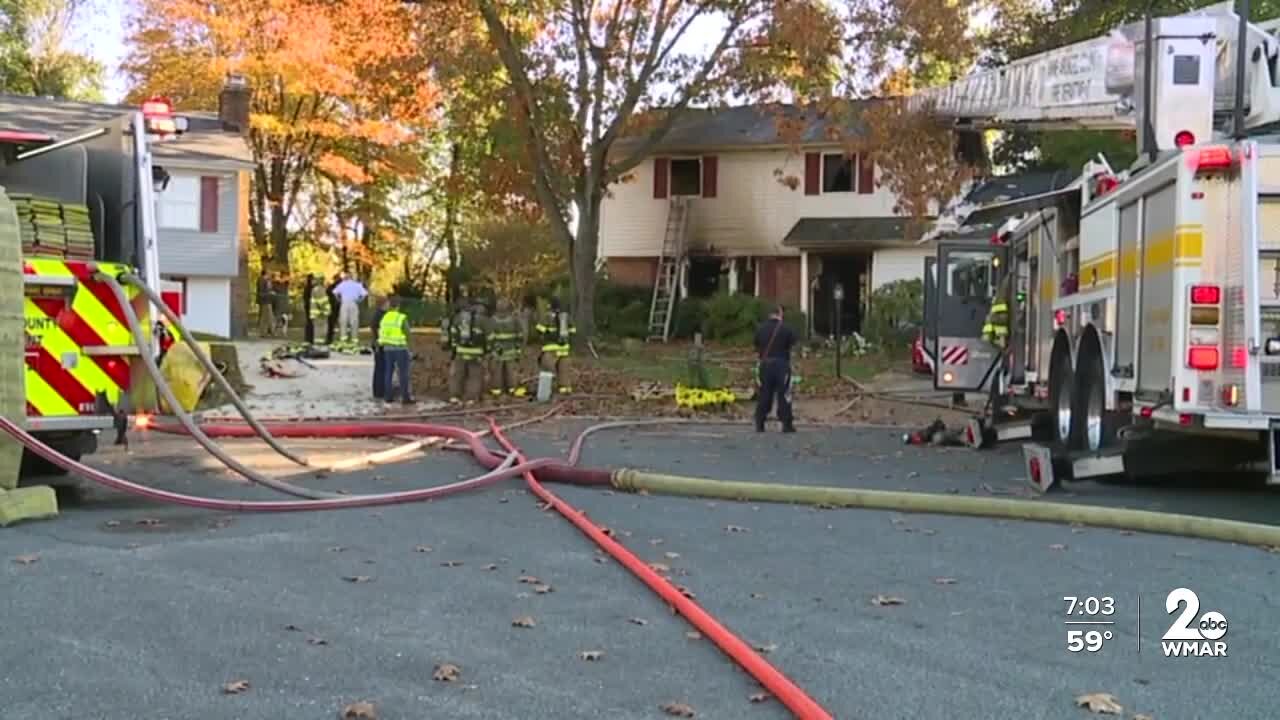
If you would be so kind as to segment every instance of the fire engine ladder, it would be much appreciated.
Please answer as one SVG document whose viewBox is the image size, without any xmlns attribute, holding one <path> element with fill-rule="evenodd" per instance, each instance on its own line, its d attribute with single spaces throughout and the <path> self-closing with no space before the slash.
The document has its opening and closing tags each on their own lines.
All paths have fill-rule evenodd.
<svg viewBox="0 0 1280 720">
<path fill-rule="evenodd" d="M 676 297 L 683 271 L 690 210 L 688 197 L 673 197 L 670 202 L 662 249 L 659 257 L 650 313 L 648 337 L 650 341 L 666 342 L 670 335 Z"/>
</svg>

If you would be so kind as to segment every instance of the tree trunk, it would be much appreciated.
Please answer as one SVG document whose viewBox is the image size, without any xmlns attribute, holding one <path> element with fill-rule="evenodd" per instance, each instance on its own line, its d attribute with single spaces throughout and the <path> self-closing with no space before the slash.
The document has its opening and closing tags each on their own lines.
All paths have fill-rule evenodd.
<svg viewBox="0 0 1280 720">
<path fill-rule="evenodd" d="M 573 295 L 572 307 L 577 331 L 576 341 L 585 344 L 594 334 L 594 304 L 596 284 L 595 266 L 598 252 L 600 221 L 600 205 L 603 193 L 592 193 L 584 202 L 580 202 L 576 235 L 571 245 L 571 280 Z"/>
<path fill-rule="evenodd" d="M 447 252 L 446 293 L 445 302 L 450 306 L 459 300 L 460 290 L 458 276 L 458 250 L 456 234 L 456 220 L 459 200 L 454 185 L 457 176 L 461 169 L 461 144 L 454 141 L 451 150 L 449 181 L 446 190 L 445 224 L 443 230 L 443 234 Z"/>
<path fill-rule="evenodd" d="M 290 245 L 284 201 L 286 180 L 283 159 L 273 159 L 269 180 L 270 186 L 268 194 L 271 221 L 270 226 L 270 234 L 273 258 L 278 268 L 287 273 L 289 272 L 290 262 L 289 253 Z"/>
</svg>

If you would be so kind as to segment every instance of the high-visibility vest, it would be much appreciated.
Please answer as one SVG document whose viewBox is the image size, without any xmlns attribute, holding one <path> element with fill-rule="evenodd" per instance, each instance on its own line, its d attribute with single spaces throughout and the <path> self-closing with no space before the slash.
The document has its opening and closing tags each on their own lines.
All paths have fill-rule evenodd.
<svg viewBox="0 0 1280 720">
<path fill-rule="evenodd" d="M 383 317 L 379 325 L 378 340 L 379 345 L 386 347 L 407 347 L 408 339 L 404 331 L 404 326 L 407 321 L 407 315 L 391 309 Z"/>
<path fill-rule="evenodd" d="M 322 288 L 317 288 L 312 291 L 310 303 L 310 317 L 314 319 L 328 316 L 330 311 L 330 304 L 327 292 Z"/>
<path fill-rule="evenodd" d="M 560 357 L 568 357 L 570 350 L 569 339 L 576 331 L 568 317 L 568 313 L 563 312 L 559 313 L 549 313 L 544 322 L 539 323 L 535 326 L 542 336 L 543 343 L 541 351 L 553 353 Z"/>
<path fill-rule="evenodd" d="M 993 343 L 1003 342 L 1008 336 L 1009 332 L 1008 321 L 1008 305 L 1003 302 L 993 303 L 987 315 L 982 331 L 984 339 Z"/>
</svg>

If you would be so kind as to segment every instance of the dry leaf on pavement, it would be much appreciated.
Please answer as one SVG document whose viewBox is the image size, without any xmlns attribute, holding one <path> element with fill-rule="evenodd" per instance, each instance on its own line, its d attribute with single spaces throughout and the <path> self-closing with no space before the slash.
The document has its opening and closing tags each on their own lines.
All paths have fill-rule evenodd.
<svg viewBox="0 0 1280 720">
<path fill-rule="evenodd" d="M 371 581 L 373 577 L 362 575 L 356 575 L 352 576 L 344 576 L 344 580 L 351 583 L 366 583 Z"/>
<path fill-rule="evenodd" d="M 691 718 L 695 717 L 695 712 L 691 706 L 683 703 L 665 703 L 659 707 L 669 716 L 685 718 Z"/>
<path fill-rule="evenodd" d="M 283 627 L 286 631 L 297 632 L 303 631 L 301 627 L 294 624 L 289 624 Z"/>
<path fill-rule="evenodd" d="M 696 595 L 693 591 L 686 587 L 681 585 L 675 586 L 679 592 L 685 597 L 692 600 L 696 598 Z"/>
<path fill-rule="evenodd" d="M 328 548 L 328 552 L 344 552 L 347 548 L 343 546 L 333 546 Z"/>
<path fill-rule="evenodd" d="M 422 553 L 428 553 L 432 552 L 432 547 L 427 545 L 417 545 L 415 548 L 415 552 Z"/>
<path fill-rule="evenodd" d="M 661 573 L 669 573 L 671 569 L 669 566 L 663 563 L 653 562 L 649 563 L 649 567 L 656 572 Z"/>
<path fill-rule="evenodd" d="M 642 618 L 637 617 L 629 618 L 629 622 L 634 625 L 643 626 L 647 625 L 648 621 Z"/>
<path fill-rule="evenodd" d="M 895 596 L 877 595 L 872 598 L 872 603 L 878 606 L 896 606 L 905 604 L 905 599 Z"/>
<path fill-rule="evenodd" d="M 23 554 L 25 555 L 20 555 L 13 558 L 13 562 L 20 565 L 30 565 L 39 561 L 41 557 L 37 554 Z"/>
<path fill-rule="evenodd" d="M 165 524 L 163 521 L 155 518 L 143 518 L 135 521 L 135 524 L 145 527 L 160 527 Z"/>
<path fill-rule="evenodd" d="M 754 649 L 759 652 L 763 654 L 768 654 L 778 649 L 778 645 L 775 643 L 770 643 L 768 644 L 755 646 Z"/>
<path fill-rule="evenodd" d="M 435 666 L 432 677 L 434 681 L 443 682 L 454 682 L 460 678 L 461 669 L 456 665 L 449 663 L 442 663 Z"/>
<path fill-rule="evenodd" d="M 664 555 L 666 558 L 671 560 L 678 559 L 681 557 L 679 553 L 673 552 L 665 552 Z"/>
<path fill-rule="evenodd" d="M 685 634 L 686 638 L 692 640 L 698 640 L 702 638 L 701 632 L 693 631 L 687 631 Z"/>
<path fill-rule="evenodd" d="M 536 625 L 535 620 L 529 616 L 516 617 L 512 622 L 512 626 L 522 628 L 531 628 Z"/>
<path fill-rule="evenodd" d="M 749 529 L 741 526 L 735 525 L 730 524 L 725 527 L 725 531 L 731 533 L 745 533 L 749 532 Z"/>
<path fill-rule="evenodd" d="M 1059 543 L 1055 544 L 1051 544 L 1049 547 L 1050 550 L 1063 551 L 1067 549 L 1067 545 Z"/>
<path fill-rule="evenodd" d="M 314 636 L 307 639 L 308 644 L 315 646 L 326 646 L 329 644 L 327 640 L 320 637 Z"/>
<path fill-rule="evenodd" d="M 350 704 L 344 707 L 339 717 L 343 720 L 377 720 L 376 706 L 372 703 L 363 701 Z"/>
<path fill-rule="evenodd" d="M 1078 707 L 1085 707 L 1091 712 L 1099 714 L 1119 715 L 1123 714 L 1124 709 L 1116 700 L 1114 696 L 1108 693 L 1091 693 L 1077 696 L 1075 700 Z"/>
<path fill-rule="evenodd" d="M 104 523 L 104 527 L 113 528 L 121 526 L 121 521 L 117 520 L 109 520 Z"/>
<path fill-rule="evenodd" d="M 587 661 L 598 661 L 602 659 L 604 655 L 604 652 L 599 650 L 593 650 L 589 651 L 581 651 L 579 654 L 580 659 Z"/>
<path fill-rule="evenodd" d="M 533 589 L 535 593 L 540 594 L 548 594 L 554 591 L 554 589 L 552 586 L 545 584 L 539 584 L 535 585 Z"/>
<path fill-rule="evenodd" d="M 497 564 L 489 563 L 482 568 L 487 571 L 495 571 L 499 568 Z"/>
<path fill-rule="evenodd" d="M 240 679 L 242 680 L 235 680 L 224 684 L 222 688 L 224 694 L 239 694 L 247 691 L 250 687 L 250 683 L 246 680 Z"/>
<path fill-rule="evenodd" d="M 1138 713 L 1133 716 L 1132 720 L 1154 720 L 1153 716 L 1143 713 Z"/>
<path fill-rule="evenodd" d="M 770 694 L 766 692 L 760 692 L 750 695 L 748 699 L 752 703 L 761 703 L 765 702 L 771 698 Z"/>
<path fill-rule="evenodd" d="M 934 578 L 934 583 L 940 585 L 952 585 L 957 583 L 955 578 L 944 577 Z"/>
<path fill-rule="evenodd" d="M 540 580 L 533 576 L 526 575 L 518 577 L 518 582 L 522 584 L 541 584 Z"/>
<path fill-rule="evenodd" d="M 463 565 L 463 561 L 446 561 L 441 563 L 441 567 L 454 568 L 459 567 Z"/>
</svg>

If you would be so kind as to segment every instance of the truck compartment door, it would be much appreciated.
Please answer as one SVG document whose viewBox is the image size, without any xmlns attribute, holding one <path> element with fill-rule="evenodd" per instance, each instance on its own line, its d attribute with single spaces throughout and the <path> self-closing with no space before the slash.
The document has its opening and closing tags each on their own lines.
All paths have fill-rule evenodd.
<svg viewBox="0 0 1280 720">
<path fill-rule="evenodd" d="M 923 288 L 923 351 L 932 365 L 936 368 L 937 354 L 937 334 L 938 330 L 937 313 L 937 257 L 926 257 L 924 261 Z"/>
<path fill-rule="evenodd" d="M 937 286 L 935 291 L 937 351 L 934 372 L 935 389 L 959 392 L 983 390 L 991 379 L 1000 358 L 1000 350 L 982 338 L 982 330 L 996 293 L 1001 273 L 1007 272 L 1008 254 L 1006 246 L 979 243 L 940 243 L 937 267 Z"/>
</svg>

